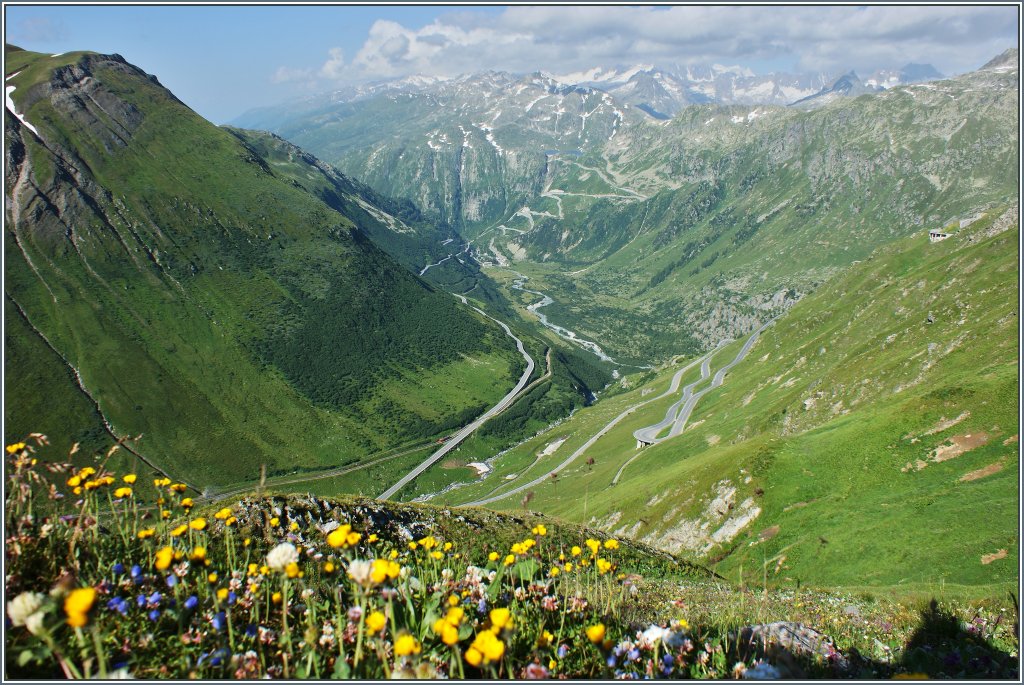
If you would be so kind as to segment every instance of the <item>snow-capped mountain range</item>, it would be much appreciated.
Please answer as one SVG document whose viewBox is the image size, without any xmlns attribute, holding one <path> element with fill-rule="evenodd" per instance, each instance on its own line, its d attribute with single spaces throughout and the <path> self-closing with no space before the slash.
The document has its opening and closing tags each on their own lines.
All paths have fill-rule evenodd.
<svg viewBox="0 0 1024 685">
<path fill-rule="evenodd" d="M 902 85 L 944 78 L 932 65 L 910 63 L 899 69 L 878 70 L 862 80 L 852 71 L 838 76 L 825 72 L 756 74 L 748 68 L 735 65 L 676 65 L 665 67 L 648 64 L 612 67 L 600 66 L 569 73 L 557 74 L 541 71 L 530 76 L 543 79 L 550 90 L 581 88 L 603 91 L 614 97 L 622 106 L 642 112 L 650 119 L 662 120 L 671 118 L 688 105 L 697 104 L 797 106 L 804 109 L 821 106 L 839 97 L 875 92 Z M 254 110 L 241 117 L 239 122 L 258 114 L 264 125 L 277 124 L 277 114 L 289 118 L 300 112 L 342 103 L 359 101 L 387 93 L 450 93 L 463 87 L 472 89 L 489 73 L 496 76 L 497 71 L 451 77 L 417 74 L 395 79 L 350 86 L 283 105 Z M 520 77 L 503 73 L 502 82 L 517 83 Z"/>
<path fill-rule="evenodd" d="M 801 102 L 804 107 L 825 104 L 814 100 L 819 96 L 830 93 L 830 98 L 882 90 L 899 85 L 943 78 L 932 65 L 909 64 L 898 70 L 879 70 L 862 81 L 852 72 L 837 77 L 826 73 L 775 73 L 759 75 L 745 67 L 716 64 L 666 68 L 644 64 L 615 68 L 597 67 L 572 73 L 552 76 L 555 80 L 568 85 L 588 86 L 606 91 L 624 103 L 636 107 L 656 119 L 670 118 L 686 105 L 706 103 L 786 105 Z"/>
</svg>

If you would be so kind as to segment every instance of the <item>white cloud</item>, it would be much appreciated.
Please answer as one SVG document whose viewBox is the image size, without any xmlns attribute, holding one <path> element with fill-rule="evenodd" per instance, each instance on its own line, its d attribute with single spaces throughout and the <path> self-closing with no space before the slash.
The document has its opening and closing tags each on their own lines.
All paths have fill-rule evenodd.
<svg viewBox="0 0 1024 685">
<path fill-rule="evenodd" d="M 459 11 L 416 29 L 388 20 L 375 21 L 364 43 L 346 68 L 339 49 L 333 50 L 319 73 L 326 78 L 352 80 L 393 77 L 416 73 L 447 75 L 491 69 L 525 72 L 541 69 L 556 72 L 580 69 L 595 65 L 716 62 L 748 65 L 783 60 L 813 71 L 862 70 L 901 66 L 908 62 L 930 62 L 948 74 L 971 70 L 1016 42 L 1017 7 L 927 6 L 824 6 L 792 7 L 750 6 L 732 7 L 514 6 L 497 15 Z"/>
<path fill-rule="evenodd" d="M 337 47 L 329 49 L 329 58 L 321 67 L 319 71 L 319 75 L 328 79 L 340 79 L 345 78 L 348 74 L 345 69 L 345 63 L 342 49 Z"/>
</svg>

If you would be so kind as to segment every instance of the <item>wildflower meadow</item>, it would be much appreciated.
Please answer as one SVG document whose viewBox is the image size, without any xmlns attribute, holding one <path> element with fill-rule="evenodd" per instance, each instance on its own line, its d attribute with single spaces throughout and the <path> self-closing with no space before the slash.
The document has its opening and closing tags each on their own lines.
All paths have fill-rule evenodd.
<svg viewBox="0 0 1024 685">
<path fill-rule="evenodd" d="M 6 674 L 17 678 L 451 678 L 468 679 L 777 677 L 788 674 L 829 675 L 837 667 L 827 654 L 789 665 L 773 663 L 764 650 L 744 650 L 727 623 L 705 616 L 691 624 L 704 589 L 686 594 L 684 581 L 722 588 L 712 574 L 613 537 L 524 516 L 506 525 L 425 507 L 400 515 L 383 505 L 334 506 L 260 494 L 217 504 L 203 501 L 184 485 L 163 476 L 108 472 L 101 458 L 94 467 L 42 460 L 47 438 L 39 435 L 7 446 L 6 551 Z M 977 655 L 966 649 L 957 658 L 986 658 L 971 673 L 1005 676 L 1015 668 L 1016 644 L 1009 618 L 993 611 L 977 614 Z M 907 660 L 864 660 L 874 675 L 910 674 Z"/>
</svg>

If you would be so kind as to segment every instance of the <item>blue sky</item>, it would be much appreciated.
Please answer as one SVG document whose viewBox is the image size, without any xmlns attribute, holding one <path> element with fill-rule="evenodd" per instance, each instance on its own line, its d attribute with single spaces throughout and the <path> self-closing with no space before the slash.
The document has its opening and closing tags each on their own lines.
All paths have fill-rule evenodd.
<svg viewBox="0 0 1024 685">
<path fill-rule="evenodd" d="M 695 63 L 739 64 L 760 72 L 776 69 L 838 73 L 853 68 L 863 75 L 879 68 L 897 68 L 908 62 L 929 62 L 948 75 L 974 69 L 1017 41 L 1017 7 L 769 7 L 642 7 L 608 6 L 577 7 L 311 6 L 33 6 L 5 5 L 6 41 L 30 50 L 53 53 L 84 49 L 118 54 L 156 76 L 182 100 L 215 123 L 224 123 L 249 109 L 355 82 L 422 73 L 450 76 L 480 69 L 565 73 L 597 65 Z"/>
</svg>

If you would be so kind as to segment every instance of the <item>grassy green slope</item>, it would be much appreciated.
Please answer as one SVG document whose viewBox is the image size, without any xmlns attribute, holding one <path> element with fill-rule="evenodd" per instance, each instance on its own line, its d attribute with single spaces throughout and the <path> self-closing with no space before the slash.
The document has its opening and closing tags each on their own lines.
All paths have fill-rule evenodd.
<svg viewBox="0 0 1024 685">
<path fill-rule="evenodd" d="M 5 290 L 80 374 L 119 434 L 145 435 L 139 448 L 163 467 L 201 486 L 258 477 L 260 463 L 271 472 L 323 467 L 451 427 L 504 394 L 522 362 L 501 330 L 412 276 L 371 243 L 348 218 L 313 195 L 279 177 L 252 148 L 195 115 L 158 84 L 119 58 L 74 52 L 57 58 L 17 51 L 21 71 L 9 81 L 18 111 L 41 132 L 42 142 L 7 113 L 8 196 L 18 215 L 5 236 Z M 485 384 L 464 360 L 465 354 L 488 366 L 494 374 Z M 13 413 L 6 426 L 12 437 L 35 428 Z M 7 406 L 17 405 L 26 389 L 8 386 Z M 386 389 L 400 378 L 406 390 L 399 395 Z"/>
<path fill-rule="evenodd" d="M 699 402 L 684 435 L 649 448 L 626 470 L 617 486 L 609 486 L 621 464 L 636 453 L 630 431 L 664 415 L 661 405 L 647 406 L 594 445 L 595 466 L 579 461 L 536 491 L 530 507 L 603 526 L 674 550 L 689 549 L 724 573 L 850 586 L 919 586 L 939 582 L 981 585 L 1015 582 L 1017 563 L 1018 466 L 1018 231 L 990 234 L 996 212 L 946 241 L 931 245 L 921 233 L 884 248 L 799 303 L 761 337 L 748 358 L 733 370 L 722 388 Z M 536 441 L 537 450 L 559 432 L 573 435 L 547 469 L 622 409 L 596 405 Z M 955 457 L 935 462 L 936 448 L 957 444 L 972 448 Z M 613 400 L 624 408 L 641 399 L 642 387 Z M 670 372 L 647 386 L 662 392 Z M 716 367 L 734 354 L 728 347 L 717 356 Z M 518 496 L 492 506 L 518 507 Z M 730 524 L 739 531 L 735 536 L 724 535 Z M 584 418 L 601 411 L 603 420 Z M 989 553 L 1001 558 L 982 563 Z"/>
</svg>

